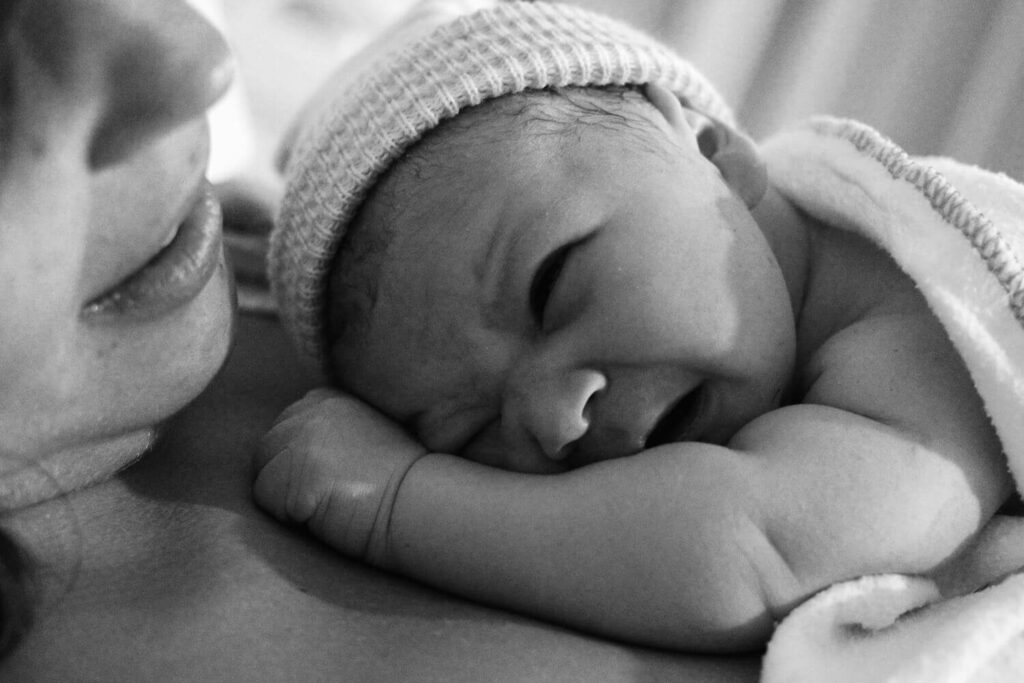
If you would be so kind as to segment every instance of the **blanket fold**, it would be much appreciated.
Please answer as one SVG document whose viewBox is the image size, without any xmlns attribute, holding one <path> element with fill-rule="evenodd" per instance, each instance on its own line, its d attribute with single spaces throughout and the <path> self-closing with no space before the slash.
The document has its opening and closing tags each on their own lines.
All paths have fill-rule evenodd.
<svg viewBox="0 0 1024 683">
<path fill-rule="evenodd" d="M 962 356 L 999 437 L 1019 493 L 1024 487 L 1024 187 L 1007 177 L 940 158 L 914 158 L 869 127 L 850 120 L 818 117 L 763 144 L 772 182 L 799 207 L 824 223 L 861 234 L 883 248 L 917 285 Z M 1024 681 L 1024 573 L 1014 573 L 1024 568 L 1024 518 L 997 516 L 974 544 L 942 577 L 870 576 L 833 586 L 793 611 L 777 628 L 764 659 L 763 683 L 811 681 L 927 682 Z"/>
</svg>

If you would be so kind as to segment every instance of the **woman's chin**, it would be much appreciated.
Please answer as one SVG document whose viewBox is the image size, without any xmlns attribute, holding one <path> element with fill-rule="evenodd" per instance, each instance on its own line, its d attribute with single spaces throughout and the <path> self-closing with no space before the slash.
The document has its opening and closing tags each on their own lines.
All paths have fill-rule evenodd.
<svg viewBox="0 0 1024 683">
<path fill-rule="evenodd" d="M 0 442 L 0 510 L 20 508 L 67 493 L 107 479 L 145 454 L 155 444 L 161 425 L 197 398 L 211 383 L 225 363 L 232 344 L 235 325 L 233 284 L 223 258 L 218 270 L 194 300 L 163 320 L 147 321 L 131 326 L 108 326 L 104 331 L 102 363 L 88 364 L 87 370 L 68 386 L 73 388 L 61 395 L 53 391 L 41 392 L 35 403 L 53 407 L 48 411 L 33 410 L 31 414 L 2 416 Z M 61 382 L 49 377 L 36 377 L 36 382 L 57 385 Z"/>
<path fill-rule="evenodd" d="M 0 511 L 15 510 L 71 493 L 109 478 L 138 459 L 154 445 L 159 431 L 156 426 L 147 426 L 124 433 L 75 444 L 41 455 L 23 455 L 6 454 L 0 461 Z"/>
<path fill-rule="evenodd" d="M 218 271 L 194 301 L 178 316 L 156 323 L 146 331 L 149 343 L 127 358 L 123 365 L 109 368 L 108 384 L 129 388 L 134 399 L 125 408 L 125 414 L 134 416 L 129 421 L 135 424 L 163 422 L 193 401 L 213 380 L 225 363 L 233 343 L 236 326 L 235 315 L 235 287 L 229 270 L 222 257 Z M 111 375 L 121 375 L 115 380 Z"/>
<path fill-rule="evenodd" d="M 190 378 L 191 384 L 183 403 L 177 407 L 176 412 L 196 398 L 209 385 L 225 364 L 233 346 L 237 329 L 237 301 L 236 284 L 226 259 L 222 256 L 216 273 L 196 302 L 196 318 L 199 322 L 193 324 L 195 342 L 192 346 L 191 358 L 181 368 L 182 373 Z"/>
</svg>

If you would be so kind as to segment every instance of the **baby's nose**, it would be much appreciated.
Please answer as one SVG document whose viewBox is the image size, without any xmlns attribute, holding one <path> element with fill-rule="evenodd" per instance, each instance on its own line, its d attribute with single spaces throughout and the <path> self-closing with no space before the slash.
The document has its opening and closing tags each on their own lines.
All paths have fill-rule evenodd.
<svg viewBox="0 0 1024 683">
<path fill-rule="evenodd" d="M 503 422 L 519 433 L 519 438 L 527 438 L 533 441 L 546 457 L 555 460 L 564 460 L 571 456 L 576 443 L 585 435 L 590 425 L 590 410 L 593 399 L 607 387 L 607 381 L 603 374 L 593 370 L 579 369 L 556 376 L 541 378 L 537 381 L 519 384 L 506 408 L 506 415 Z"/>
</svg>

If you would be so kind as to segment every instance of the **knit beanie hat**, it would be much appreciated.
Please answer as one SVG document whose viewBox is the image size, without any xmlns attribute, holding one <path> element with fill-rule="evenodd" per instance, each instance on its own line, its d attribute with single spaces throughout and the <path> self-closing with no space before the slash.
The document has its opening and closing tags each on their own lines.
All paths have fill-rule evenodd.
<svg viewBox="0 0 1024 683">
<path fill-rule="evenodd" d="M 340 67 L 308 105 L 285 162 L 286 187 L 269 250 L 269 275 L 283 323 L 302 353 L 329 370 L 325 309 L 330 268 L 349 225 L 372 186 L 388 167 L 425 133 L 463 109 L 503 95 L 547 87 L 661 84 L 691 107 L 728 124 L 734 124 L 731 111 L 711 85 L 685 60 L 647 35 L 617 21 L 571 5 L 517 0 L 428 0 L 419 4 L 403 22 Z"/>
</svg>

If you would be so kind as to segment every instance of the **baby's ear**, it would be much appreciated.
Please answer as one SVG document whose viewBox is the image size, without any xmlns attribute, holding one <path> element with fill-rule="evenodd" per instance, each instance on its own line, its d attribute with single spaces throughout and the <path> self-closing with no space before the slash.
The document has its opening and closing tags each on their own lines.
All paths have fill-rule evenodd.
<svg viewBox="0 0 1024 683">
<path fill-rule="evenodd" d="M 684 105 L 672 92 L 657 84 L 645 85 L 645 96 L 660 112 L 673 130 L 684 140 L 694 140 L 701 154 L 717 167 L 726 183 L 736 193 L 749 209 L 753 209 L 762 199 L 767 189 L 767 170 L 756 145 L 748 136 L 716 119 L 698 112 Z"/>
</svg>

